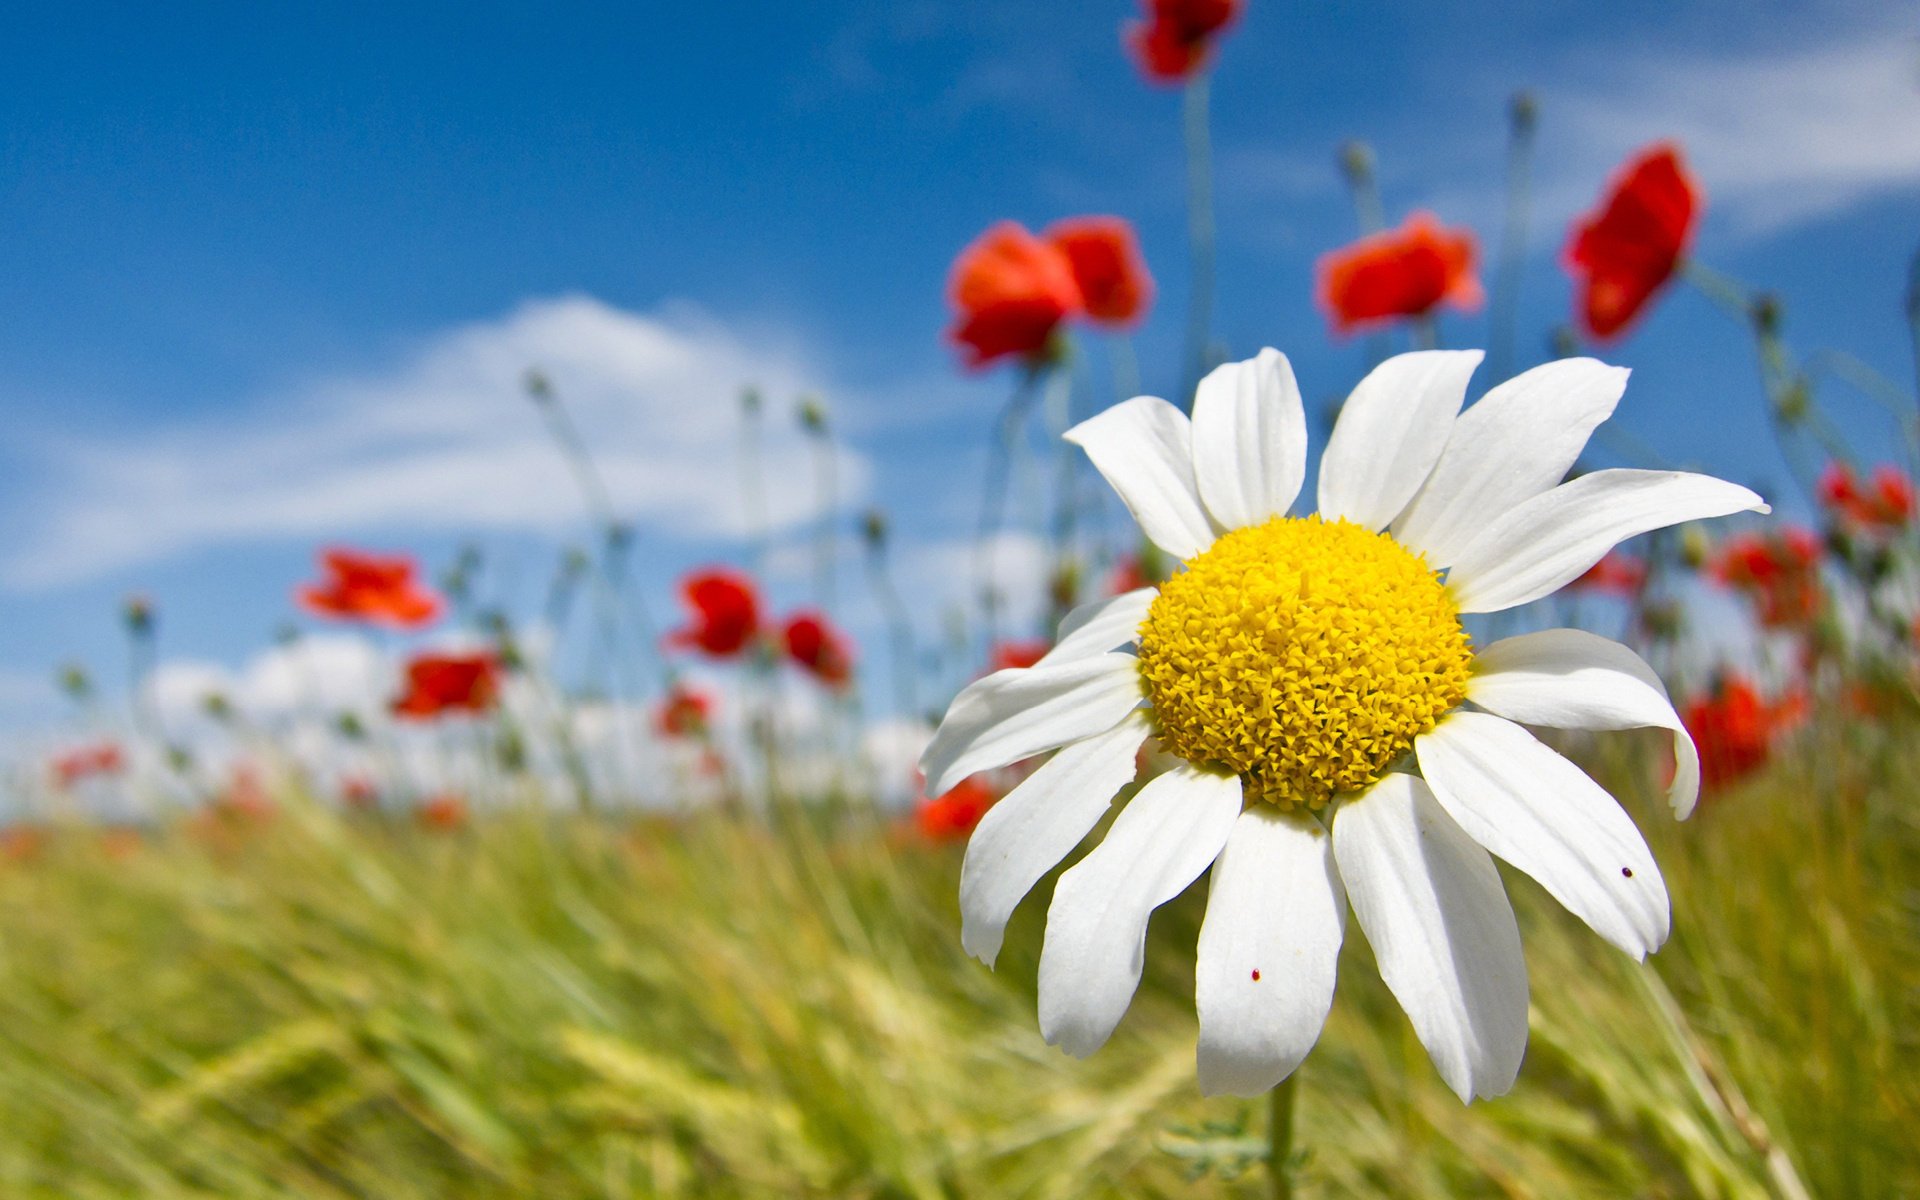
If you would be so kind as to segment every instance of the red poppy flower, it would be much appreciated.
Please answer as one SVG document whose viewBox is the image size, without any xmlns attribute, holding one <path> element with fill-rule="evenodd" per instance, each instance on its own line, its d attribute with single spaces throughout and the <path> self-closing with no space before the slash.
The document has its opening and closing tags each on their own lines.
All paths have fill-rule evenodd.
<svg viewBox="0 0 1920 1200">
<path fill-rule="evenodd" d="M 1132 324 L 1143 316 L 1153 297 L 1154 283 L 1146 267 L 1133 226 L 1122 218 L 1110 216 L 1083 216 L 1056 222 L 1044 232 L 1045 239 L 1060 250 L 1068 260 L 1086 314 L 1094 320 L 1119 325 Z"/>
<path fill-rule="evenodd" d="M 1113 568 L 1108 583 L 1108 595 L 1117 596 L 1149 586 L 1154 582 L 1148 576 L 1139 555 L 1127 555 L 1120 559 Z"/>
<path fill-rule="evenodd" d="M 482 713 L 491 709 L 497 701 L 500 682 L 500 667 L 493 655 L 484 652 L 462 654 L 424 654 L 414 657 L 407 665 L 406 691 L 392 704 L 393 713 L 404 718 L 428 719 L 451 713 Z"/>
<path fill-rule="evenodd" d="M 811 612 L 801 612 L 791 617 L 786 625 L 783 636 L 786 652 L 792 660 L 827 685 L 834 687 L 845 686 L 851 679 L 853 664 L 852 648 L 842 634 L 831 626 L 823 615 Z"/>
<path fill-rule="evenodd" d="M 1144 0 L 1148 20 L 1128 22 L 1123 30 L 1123 41 L 1133 53 L 1139 67 L 1149 80 L 1162 83 L 1184 82 L 1206 62 L 1216 36 L 1239 15 L 1242 0 Z"/>
<path fill-rule="evenodd" d="M 1647 566 L 1645 561 L 1615 549 L 1609 552 L 1583 574 L 1575 579 L 1569 586 L 1576 589 L 1630 597 L 1636 595 L 1644 583 L 1647 575 Z"/>
<path fill-rule="evenodd" d="M 407 556 L 379 556 L 342 548 L 325 550 L 320 557 L 325 576 L 320 584 L 302 585 L 297 591 L 298 602 L 309 612 L 318 616 L 379 624 L 402 629 L 420 628 L 436 619 L 443 608 L 439 597 L 417 580 L 415 563 Z"/>
<path fill-rule="evenodd" d="M 460 795 L 453 793 L 440 793 L 423 800 L 416 810 L 416 820 L 424 828 L 438 832 L 446 832 L 459 829 L 467 823 L 469 815 L 468 805 Z"/>
<path fill-rule="evenodd" d="M 1761 624 L 1772 629 L 1805 625 L 1821 612 L 1823 601 L 1819 570 L 1823 547 L 1818 536 L 1806 529 L 1790 526 L 1767 533 L 1746 533 L 1727 539 L 1707 563 L 1707 574 L 1718 583 L 1746 594 L 1754 604 Z"/>
<path fill-rule="evenodd" d="M 969 836 L 997 798 L 987 785 L 976 776 L 966 779 L 938 798 L 922 798 L 916 808 L 916 824 L 923 837 L 936 842 L 963 840 Z"/>
<path fill-rule="evenodd" d="M 1007 669 L 1032 667 L 1052 648 L 1051 643 L 1044 639 L 1029 639 L 997 643 L 992 649 L 990 660 L 990 670 L 995 671 Z"/>
<path fill-rule="evenodd" d="M 1070 258 L 1059 246 L 1034 236 L 1016 222 L 1004 221 L 993 226 L 961 252 L 954 262 L 949 282 L 949 298 L 960 315 L 948 338 L 964 352 L 969 369 L 979 369 L 1010 355 L 1035 363 L 1046 356 L 1054 331 L 1063 320 L 1083 310 L 1083 299 Z"/>
<path fill-rule="evenodd" d="M 1769 702 L 1751 682 L 1737 675 L 1724 676 L 1713 694 L 1695 699 L 1687 707 L 1682 719 L 1700 752 L 1703 788 L 1722 786 L 1750 774 L 1766 764 L 1779 737 L 1805 717 L 1806 699 L 1795 694 Z"/>
<path fill-rule="evenodd" d="M 51 773 L 57 786 L 67 789 L 87 778 L 118 773 L 124 768 L 125 760 L 121 748 L 113 742 L 103 742 L 98 744 L 80 747 L 56 756 L 51 763 Z"/>
<path fill-rule="evenodd" d="M 47 842 L 46 831 L 37 825 L 19 824 L 0 829 L 0 859 L 10 862 L 26 862 L 38 857 Z"/>
<path fill-rule="evenodd" d="M 676 682 L 670 689 L 657 712 L 656 725 L 661 734 L 671 737 L 691 737 L 703 734 L 709 723 L 713 707 L 713 698 L 705 693 Z"/>
<path fill-rule="evenodd" d="M 746 650 L 760 632 L 760 602 L 752 581 L 745 576 L 725 568 L 710 568 L 687 575 L 681 582 L 682 597 L 693 618 L 690 625 L 667 634 L 667 645 L 699 650 L 714 658 L 731 658 Z"/>
<path fill-rule="evenodd" d="M 1850 467 L 1838 462 L 1829 465 L 1821 476 L 1818 488 L 1821 501 L 1837 524 L 1850 532 L 1892 532 L 1901 529 L 1912 520 L 1915 510 L 1914 485 L 1904 473 L 1890 465 L 1877 466 L 1864 487 Z"/>
<path fill-rule="evenodd" d="M 342 803 L 348 808 L 359 811 L 369 810 L 378 806 L 379 789 L 373 780 L 363 775 L 350 775 L 342 781 L 340 791 Z"/>
<path fill-rule="evenodd" d="M 1460 309 L 1475 309 L 1484 298 L 1474 270 L 1477 251 L 1474 235 L 1467 228 L 1443 229 L 1432 214 L 1418 211 L 1397 229 L 1376 233 L 1320 257 L 1317 265 L 1318 301 L 1339 335 L 1401 319 L 1424 316 L 1444 301 Z"/>
<path fill-rule="evenodd" d="M 1588 335 L 1607 340 L 1623 332 L 1674 273 L 1686 251 L 1701 205 L 1700 192 L 1673 143 L 1660 143 L 1642 150 L 1616 174 L 1596 211 L 1576 223 L 1564 253 L 1564 264 L 1579 286 L 1577 314 Z"/>
</svg>

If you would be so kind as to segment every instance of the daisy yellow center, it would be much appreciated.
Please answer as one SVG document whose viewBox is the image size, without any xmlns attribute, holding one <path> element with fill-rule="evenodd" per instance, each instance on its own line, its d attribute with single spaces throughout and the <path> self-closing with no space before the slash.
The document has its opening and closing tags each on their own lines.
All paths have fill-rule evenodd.
<svg viewBox="0 0 1920 1200">
<path fill-rule="evenodd" d="M 1435 570 L 1390 537 L 1348 522 L 1315 517 L 1275 519 L 1226 534 L 1163 585 L 1140 629 L 1139 662 L 1166 748 L 1196 764 L 1231 769 L 1242 777 L 1248 798 L 1318 809 L 1333 795 L 1370 784 L 1465 697 L 1473 654 L 1455 604 Z"/>
</svg>

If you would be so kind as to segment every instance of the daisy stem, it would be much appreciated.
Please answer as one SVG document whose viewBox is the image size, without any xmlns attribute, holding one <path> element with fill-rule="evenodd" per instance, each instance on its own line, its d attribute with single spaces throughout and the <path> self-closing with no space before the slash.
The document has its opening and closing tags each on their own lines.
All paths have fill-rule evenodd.
<svg viewBox="0 0 1920 1200">
<path fill-rule="evenodd" d="M 1270 1183 L 1270 1194 L 1273 1200 L 1292 1200 L 1295 1194 L 1292 1176 L 1295 1104 L 1298 1075 L 1298 1070 L 1288 1076 L 1269 1093 L 1269 1140 L 1267 1161 Z"/>
<path fill-rule="evenodd" d="M 1188 215 L 1192 274 L 1189 307 L 1186 386 L 1184 390 L 1187 410 L 1191 411 L 1194 392 L 1207 367 L 1215 270 L 1215 230 L 1209 126 L 1209 76 L 1198 72 L 1187 85 L 1184 98 L 1184 128 L 1188 173 Z"/>
</svg>

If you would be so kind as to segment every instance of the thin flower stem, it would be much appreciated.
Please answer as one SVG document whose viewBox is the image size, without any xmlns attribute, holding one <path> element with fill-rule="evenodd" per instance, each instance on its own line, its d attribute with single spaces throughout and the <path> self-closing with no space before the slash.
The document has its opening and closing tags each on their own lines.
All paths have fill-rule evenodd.
<svg viewBox="0 0 1920 1200">
<path fill-rule="evenodd" d="M 1905 299 L 1905 312 L 1913 355 L 1916 378 L 1915 404 L 1920 407 L 1920 250 L 1917 250 L 1909 265 L 1908 284 Z M 1916 428 L 1920 428 L 1920 408 L 1916 408 Z"/>
<path fill-rule="evenodd" d="M 1215 223 L 1212 192 L 1212 174 L 1209 123 L 1209 76 L 1199 72 L 1187 83 L 1184 99 L 1184 126 L 1188 181 L 1188 216 L 1191 262 L 1191 283 L 1187 337 L 1187 376 L 1183 392 L 1189 412 L 1198 383 L 1207 370 L 1215 279 Z"/>
<path fill-rule="evenodd" d="M 741 474 L 741 489 L 747 527 L 750 559 L 756 579 L 766 576 L 769 534 L 769 522 L 761 445 L 761 418 L 763 401 L 758 389 L 748 388 L 741 392 L 740 401 L 742 418 L 739 443 L 739 463 Z"/>
<path fill-rule="evenodd" d="M 1001 529 L 1013 457 L 1044 368 L 1023 371 L 1014 392 L 1000 414 L 983 479 L 982 506 L 973 555 L 975 582 L 984 614 L 985 635 L 989 646 L 997 638 L 1000 601 L 996 561 L 996 542 Z"/>
<path fill-rule="evenodd" d="M 816 486 L 816 504 L 820 512 L 816 527 L 814 601 L 822 613 L 832 612 L 835 606 L 835 588 L 839 499 L 838 494 L 836 452 L 823 403 L 817 398 L 802 400 L 799 417 L 813 449 Z"/>
<path fill-rule="evenodd" d="M 1272 1200 L 1294 1200 L 1292 1168 L 1298 1069 L 1269 1092 L 1269 1119 L 1267 1164 Z"/>
<path fill-rule="evenodd" d="M 1073 372 L 1070 363 L 1062 362 L 1048 380 L 1043 406 L 1046 416 L 1049 436 L 1055 447 L 1056 457 L 1055 501 L 1051 535 L 1051 564 L 1050 581 L 1058 592 L 1063 586 L 1069 566 L 1077 521 L 1077 473 L 1079 449 L 1063 437 L 1070 425 L 1073 388 Z M 1056 594 L 1053 618 L 1057 621 L 1071 605 L 1062 603 Z"/>
<path fill-rule="evenodd" d="M 891 575 L 887 553 L 887 526 L 884 516 L 877 510 L 868 514 L 866 525 L 866 566 L 870 588 L 888 623 L 893 665 L 895 707 L 900 713 L 918 719 L 920 715 L 916 684 L 916 651 L 912 620 Z"/>
<path fill-rule="evenodd" d="M 1526 252 L 1530 198 L 1530 171 L 1537 106 L 1530 93 L 1515 94 L 1510 105 L 1505 218 L 1490 308 L 1490 380 L 1496 384 L 1505 380 L 1513 373 L 1521 272 Z"/>
</svg>

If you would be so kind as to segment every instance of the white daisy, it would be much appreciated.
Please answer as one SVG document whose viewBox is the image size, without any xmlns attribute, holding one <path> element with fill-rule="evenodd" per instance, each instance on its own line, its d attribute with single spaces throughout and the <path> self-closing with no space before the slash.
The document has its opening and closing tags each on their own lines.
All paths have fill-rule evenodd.
<svg viewBox="0 0 1920 1200">
<path fill-rule="evenodd" d="M 957 696 L 921 762 L 934 796 L 975 772 L 1058 750 L 982 820 L 967 850 L 961 886 L 964 947 L 991 966 L 1016 903 L 1093 829 L 1135 770 L 1135 753 L 1150 735 L 1186 763 L 1147 782 L 1116 817 L 1103 841 L 1060 878 L 1049 910 L 1039 977 L 1039 1023 L 1045 1040 L 1083 1057 L 1107 1041 L 1138 987 L 1149 915 L 1212 866 L 1208 907 L 1197 946 L 1198 1076 L 1204 1092 L 1255 1095 L 1285 1079 L 1315 1043 L 1330 1006 L 1349 902 L 1392 989 L 1444 1079 L 1465 1100 L 1505 1093 L 1515 1080 L 1527 1037 L 1528 983 L 1516 923 L 1491 855 L 1525 871 L 1605 939 L 1640 959 L 1669 933 L 1669 897 L 1646 843 L 1615 799 L 1523 727 L 1672 730 L 1677 764 L 1669 802 L 1683 819 L 1697 796 L 1698 757 L 1659 679 L 1630 648 L 1576 629 L 1547 630 L 1472 649 L 1458 616 L 1511 608 L 1553 593 L 1627 537 L 1685 521 L 1768 507 L 1749 489 L 1698 474 L 1607 469 L 1562 482 L 1593 429 L 1616 407 L 1629 372 L 1587 358 L 1557 361 L 1520 375 L 1460 412 L 1480 352 L 1429 351 L 1396 356 L 1364 378 L 1343 409 L 1321 461 L 1317 516 L 1287 517 L 1305 477 L 1306 428 L 1300 394 L 1287 358 L 1272 349 L 1213 371 L 1199 387 L 1192 419 L 1160 398 L 1137 396 L 1070 430 L 1153 542 L 1184 562 L 1171 581 L 1076 609 L 1053 650 L 1031 668 L 995 672 Z"/>
</svg>

